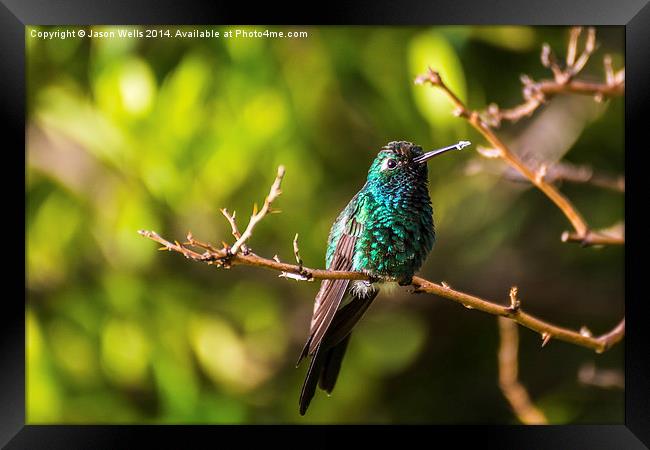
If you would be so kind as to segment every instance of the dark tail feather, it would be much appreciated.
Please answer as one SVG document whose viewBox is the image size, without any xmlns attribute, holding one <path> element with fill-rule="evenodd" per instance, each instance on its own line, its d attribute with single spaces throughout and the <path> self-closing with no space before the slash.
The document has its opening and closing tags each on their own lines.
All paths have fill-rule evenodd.
<svg viewBox="0 0 650 450">
<path fill-rule="evenodd" d="M 341 366 L 342 360 L 345 354 L 350 337 L 349 333 L 340 343 L 326 352 L 324 365 L 320 376 L 319 383 L 320 388 L 324 390 L 330 395 L 335 386 Z"/>
<path fill-rule="evenodd" d="M 300 416 L 305 414 L 314 395 L 325 359 L 328 353 L 320 354 L 320 345 L 316 350 L 311 360 L 305 380 L 303 384 L 299 400 L 300 410 Z"/>
<path fill-rule="evenodd" d="M 296 369 L 300 364 L 304 358 L 308 355 L 309 349 L 312 340 L 311 336 L 307 341 L 303 348 L 303 349 L 296 363 Z"/>
<path fill-rule="evenodd" d="M 336 383 L 341 366 L 342 360 L 346 351 L 350 336 L 348 336 L 334 347 L 322 352 L 319 345 L 311 360 L 305 380 L 302 387 L 299 403 L 301 416 L 305 414 L 315 394 L 317 385 L 326 392 L 331 393 Z"/>
<path fill-rule="evenodd" d="M 304 415 L 315 393 L 317 384 L 324 390 L 331 393 L 335 385 L 347 347 L 351 330 L 368 308 L 379 291 L 375 290 L 372 294 L 365 298 L 353 300 L 338 311 L 334 317 L 332 322 L 321 342 L 314 353 L 302 389 L 299 402 L 300 406 L 300 414 Z M 303 347 L 298 363 L 309 354 L 309 349 L 313 335 Z"/>
</svg>

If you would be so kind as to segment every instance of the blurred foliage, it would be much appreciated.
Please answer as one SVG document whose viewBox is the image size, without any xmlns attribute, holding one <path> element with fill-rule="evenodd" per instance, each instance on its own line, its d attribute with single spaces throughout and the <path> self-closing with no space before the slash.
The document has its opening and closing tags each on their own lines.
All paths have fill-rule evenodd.
<svg viewBox="0 0 650 450">
<path fill-rule="evenodd" d="M 388 141 L 406 139 L 430 149 L 468 138 L 478 145 L 484 141 L 452 112 L 451 104 L 434 89 L 414 85 L 413 78 L 430 64 L 440 70 L 451 87 L 477 109 L 493 101 L 508 107 L 521 101 L 519 73 L 538 78 L 549 76 L 538 60 L 541 43 L 548 42 L 562 56 L 569 29 L 558 27 L 335 27 L 303 28 L 310 36 L 302 39 L 36 39 L 30 30 L 55 30 L 51 27 L 28 27 L 27 222 L 27 422 L 32 423 L 348 423 L 353 422 L 516 423 L 496 383 L 498 328 L 494 318 L 431 296 L 412 296 L 404 289 L 379 296 L 354 333 L 336 390 L 330 399 L 320 391 L 306 417 L 299 418 L 297 401 L 306 366 L 293 367 L 306 336 L 317 284 L 280 280 L 274 272 L 242 267 L 227 271 L 189 262 L 175 254 L 161 253 L 135 230 L 149 229 L 179 240 L 190 230 L 203 240 L 230 241 L 230 228 L 217 211 L 224 206 L 238 211 L 242 227 L 253 203 L 263 200 L 279 163 L 288 168 L 278 213 L 264 220 L 250 243 L 258 254 L 293 260 L 291 240 L 298 231 L 303 259 L 308 266 L 322 267 L 327 233 L 335 217 L 364 182 L 367 169 L 377 150 Z M 438 240 L 420 275 L 505 303 L 510 285 L 518 285 L 525 308 L 551 321 L 576 328 L 586 323 L 596 334 L 614 325 L 623 313 L 623 248 L 593 249 L 560 243 L 559 236 L 569 223 L 540 192 L 488 173 L 468 174 L 465 167 L 478 157 L 469 151 L 437 160 L 429 166 Z M 601 355 L 556 341 L 541 351 L 537 334 L 521 330 L 521 379 L 553 422 L 623 422 L 623 393 L 581 386 L 576 379 L 579 365 L 592 360 L 602 367 L 623 369 L 623 345 Z M 583 124 L 566 159 L 612 173 L 623 172 L 623 101 L 608 101 L 589 122 Z M 594 226 L 608 226 L 623 217 L 623 196 L 588 186 L 561 186 Z M 618 68 L 623 64 L 623 28 L 598 29 L 600 46 L 584 76 L 602 80 L 602 54 L 611 53 Z M 527 120 L 502 130 L 507 139 L 525 131 Z M 588 98 L 584 108 L 599 108 Z"/>
</svg>

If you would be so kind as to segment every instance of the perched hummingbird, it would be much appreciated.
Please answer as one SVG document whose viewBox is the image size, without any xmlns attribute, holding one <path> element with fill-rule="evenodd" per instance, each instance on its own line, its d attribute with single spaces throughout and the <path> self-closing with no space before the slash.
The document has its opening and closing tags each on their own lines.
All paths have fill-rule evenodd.
<svg viewBox="0 0 650 450">
<path fill-rule="evenodd" d="M 432 209 L 428 188 L 427 161 L 433 157 L 453 149 L 459 150 L 471 144 L 466 140 L 453 145 L 424 153 L 420 147 L 404 140 L 389 143 L 380 150 L 369 169 L 366 183 L 342 211 L 331 228 L 326 255 L 326 266 L 329 270 L 358 271 L 368 274 L 372 281 L 323 280 L 315 301 L 309 336 L 298 361 L 298 365 L 308 354 L 312 357 L 299 400 L 300 414 L 304 415 L 315 393 L 317 384 L 329 394 L 333 390 L 350 337 L 351 331 L 379 292 L 379 285 L 388 282 L 396 282 L 401 285 L 409 285 L 415 272 L 419 269 L 433 246 L 435 237 Z"/>
</svg>

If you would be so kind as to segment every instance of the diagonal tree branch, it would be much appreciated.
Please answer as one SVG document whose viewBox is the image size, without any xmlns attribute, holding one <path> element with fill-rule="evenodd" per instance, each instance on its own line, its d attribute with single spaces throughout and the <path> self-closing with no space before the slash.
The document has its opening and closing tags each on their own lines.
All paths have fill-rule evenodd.
<svg viewBox="0 0 650 450">
<path fill-rule="evenodd" d="M 450 99 L 456 108 L 454 114 L 465 119 L 490 142 L 495 151 L 494 156 L 501 158 L 517 170 L 550 198 L 569 220 L 578 235 L 586 236 L 589 229 L 581 214 L 577 211 L 568 199 L 563 195 L 551 184 L 546 181 L 541 173 L 536 173 L 525 165 L 494 133 L 486 123 L 482 120 L 477 112 L 469 110 L 465 105 L 445 84 L 438 73 L 429 68 L 427 74 L 420 77 L 415 81 L 421 83 L 428 82 L 433 86 L 441 89 Z"/>
<path fill-rule="evenodd" d="M 489 152 L 480 152 L 487 157 L 501 159 L 519 172 L 546 195 L 563 213 L 574 228 L 574 233 L 564 233 L 563 242 L 579 242 L 583 245 L 622 245 L 625 241 L 623 235 L 616 236 L 591 230 L 584 218 L 571 202 L 551 183 L 545 177 L 546 171 L 543 165 L 537 172 L 531 169 L 494 133 L 489 123 L 482 119 L 478 112 L 470 110 L 444 82 L 439 74 L 429 67 L 426 74 L 418 76 L 415 80 L 416 84 L 428 83 L 444 92 L 456 108 L 454 114 L 467 120 L 493 147 Z M 568 55 L 568 68 L 564 71 L 560 70 L 550 55 L 546 56 L 548 66 L 552 68 L 555 75 L 554 88 L 559 92 L 565 92 L 564 87 L 571 82 L 573 76 L 582 69 L 592 50 L 586 48 L 582 55 L 574 62 L 575 56 Z M 559 86 L 563 86 L 562 91 Z"/>
</svg>

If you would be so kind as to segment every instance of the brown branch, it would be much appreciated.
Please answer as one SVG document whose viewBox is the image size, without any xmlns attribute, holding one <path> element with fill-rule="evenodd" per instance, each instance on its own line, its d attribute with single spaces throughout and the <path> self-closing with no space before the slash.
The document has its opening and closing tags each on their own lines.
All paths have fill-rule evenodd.
<svg viewBox="0 0 650 450">
<path fill-rule="evenodd" d="M 584 246 L 595 245 L 618 244 L 625 239 L 624 232 L 624 224 L 620 221 L 609 228 L 601 230 L 596 234 L 592 232 L 588 232 L 584 237 L 567 231 L 563 232 L 561 239 L 564 242 L 577 242 Z"/>
<path fill-rule="evenodd" d="M 533 403 L 526 389 L 518 380 L 518 355 L 519 339 L 518 328 L 514 322 L 503 317 L 499 317 L 498 322 L 500 334 L 500 345 L 498 353 L 499 385 L 505 397 L 510 404 L 515 414 L 522 423 L 527 424 L 548 424 L 546 416 Z"/>
<path fill-rule="evenodd" d="M 613 345 L 621 340 L 624 335 L 624 320 L 611 331 L 601 336 L 595 337 L 551 324 L 525 312 L 519 307 L 504 306 L 475 296 L 452 289 L 448 286 L 437 284 L 419 277 L 414 277 L 412 284 L 416 287 L 416 292 L 424 292 L 437 295 L 457 302 L 470 309 L 476 309 L 493 315 L 506 317 L 529 329 L 539 333 L 546 342 L 552 338 L 588 348 L 600 353 L 608 349 Z"/>
<path fill-rule="evenodd" d="M 537 332 L 547 341 L 552 338 L 588 348 L 600 353 L 606 350 L 623 338 L 624 332 L 624 321 L 613 330 L 599 337 L 592 336 L 548 323 L 523 311 L 519 306 L 506 306 L 477 297 L 451 288 L 445 283 L 438 284 L 419 277 L 413 277 L 414 292 L 432 294 L 455 301 L 470 309 L 476 309 L 493 315 L 506 317 L 525 327 Z M 163 249 L 180 253 L 190 259 L 225 268 L 239 265 L 259 267 L 277 271 L 283 274 L 294 274 L 296 279 L 334 279 L 369 280 L 369 276 L 361 272 L 335 271 L 308 268 L 303 266 L 283 263 L 278 260 L 263 258 L 251 252 L 247 254 L 240 253 L 232 254 L 227 247 L 217 249 L 210 245 L 196 240 L 190 233 L 188 237 L 188 244 L 206 250 L 202 254 L 189 250 L 177 242 L 171 243 L 152 231 L 139 230 L 140 234 L 163 245 Z M 511 303 L 513 297 L 511 291 Z"/>
<path fill-rule="evenodd" d="M 461 100 L 445 84 L 438 73 L 429 68 L 427 74 L 421 76 L 416 79 L 417 83 L 429 82 L 433 86 L 439 88 L 448 96 L 456 108 L 455 115 L 465 118 L 468 122 L 488 140 L 495 150 L 494 156 L 499 157 L 516 169 L 549 197 L 570 221 L 578 235 L 585 236 L 589 229 L 584 219 L 567 198 L 562 195 L 554 186 L 546 182 L 542 174 L 535 173 L 529 168 L 498 138 L 487 124 L 481 119 L 476 111 L 469 110 Z"/>
<path fill-rule="evenodd" d="M 608 349 L 623 339 L 625 334 L 625 318 L 623 318 L 616 327 L 609 332 L 597 338 L 601 342 L 603 346 L 603 351 Z"/>
<path fill-rule="evenodd" d="M 615 74 L 612 65 L 611 57 L 607 54 L 603 60 L 605 75 L 605 82 L 594 82 L 574 79 L 584 68 L 596 47 L 594 28 L 589 28 L 584 48 L 580 56 L 576 60 L 579 35 L 582 33 L 582 27 L 575 27 L 571 29 L 564 70 L 561 68 L 548 43 L 543 45 L 540 58 L 543 66 L 549 68 L 553 74 L 553 79 L 546 79 L 535 82 L 529 77 L 524 75 L 521 79 L 523 85 L 522 94 L 524 98 L 524 103 L 508 109 L 500 109 L 498 105 L 490 104 L 483 115 L 486 122 L 492 127 L 498 128 L 503 120 L 515 122 L 524 117 L 530 116 L 544 103 L 557 94 L 576 94 L 593 96 L 596 101 L 601 101 L 606 97 L 610 97 L 623 95 L 625 90 L 625 76 L 624 68 Z"/>
<path fill-rule="evenodd" d="M 429 67 L 427 73 L 416 78 L 415 82 L 421 84 L 428 82 L 433 86 L 443 91 L 449 98 L 456 108 L 454 114 L 465 119 L 480 133 L 484 136 L 494 149 L 486 156 L 500 158 L 519 172 L 546 195 L 565 215 L 573 227 L 575 232 L 573 235 L 579 239 L 585 245 L 624 244 L 624 239 L 601 235 L 600 232 L 591 230 L 582 216 L 570 201 L 553 185 L 545 179 L 545 166 L 537 173 L 525 165 L 517 155 L 513 152 L 499 139 L 486 122 L 482 120 L 476 111 L 469 110 L 453 91 L 449 89 L 438 73 Z M 573 238 L 565 241 L 573 242 Z"/>
</svg>

